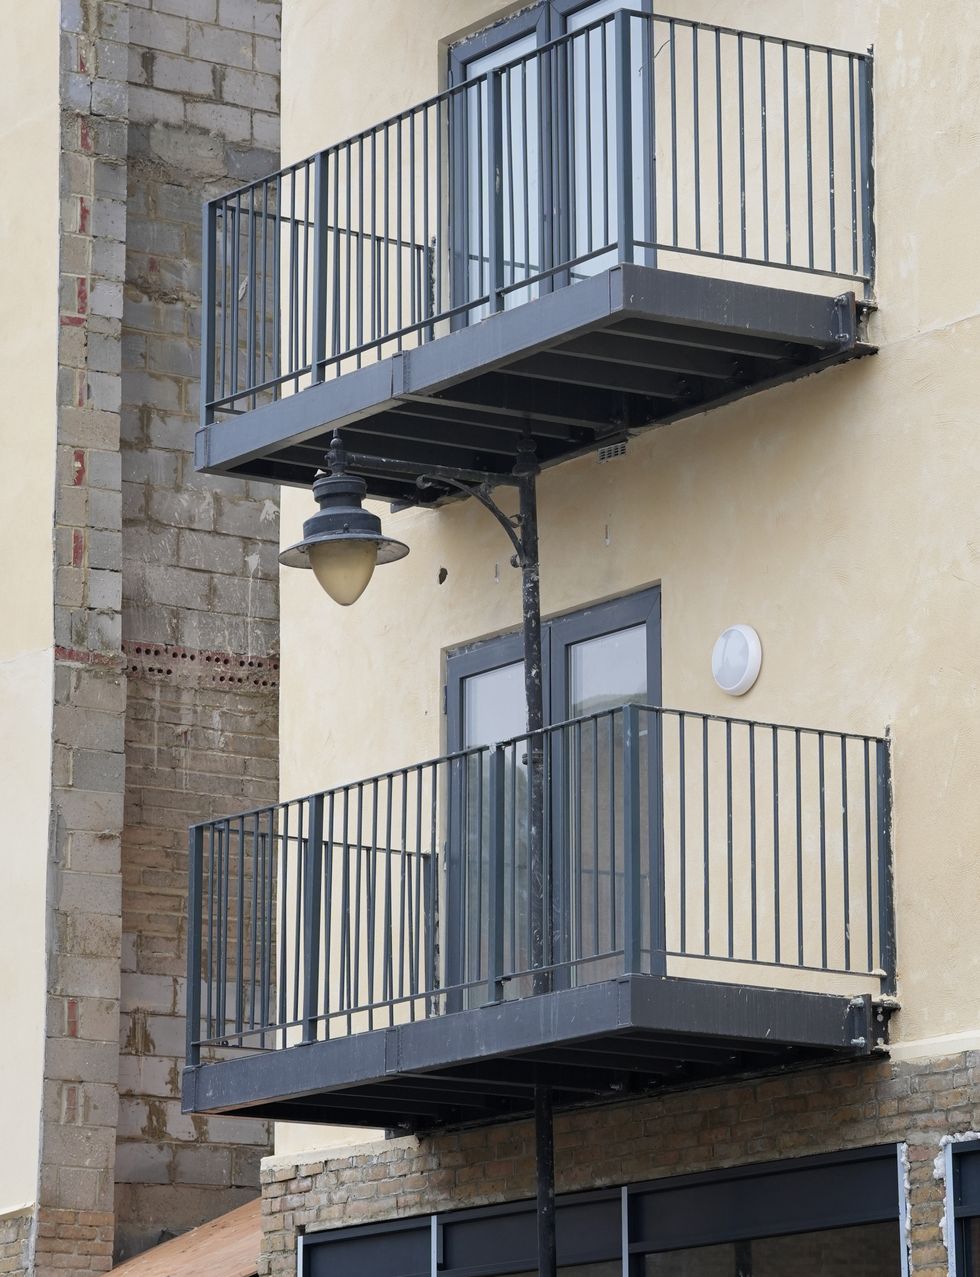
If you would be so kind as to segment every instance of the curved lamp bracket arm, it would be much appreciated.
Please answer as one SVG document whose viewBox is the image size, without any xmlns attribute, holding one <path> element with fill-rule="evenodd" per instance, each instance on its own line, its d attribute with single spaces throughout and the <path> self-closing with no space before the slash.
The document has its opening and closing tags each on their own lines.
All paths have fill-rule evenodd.
<svg viewBox="0 0 980 1277">
<path fill-rule="evenodd" d="M 443 474 L 437 479 L 423 474 L 417 478 L 416 483 L 419 488 L 448 484 L 468 496 L 475 498 L 497 520 L 508 536 L 515 550 L 515 566 L 524 566 L 524 549 L 522 540 L 515 529 L 520 526 L 520 515 L 511 516 L 502 511 L 493 499 L 491 484 L 484 482 L 475 486 L 457 480 Z"/>
</svg>

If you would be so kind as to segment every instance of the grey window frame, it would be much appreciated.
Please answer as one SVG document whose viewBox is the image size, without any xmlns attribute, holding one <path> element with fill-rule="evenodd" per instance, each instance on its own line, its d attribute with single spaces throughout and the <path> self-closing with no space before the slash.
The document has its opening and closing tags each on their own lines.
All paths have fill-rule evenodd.
<svg viewBox="0 0 980 1277">
<path fill-rule="evenodd" d="M 946 1163 L 947 1215 L 953 1223 L 950 1253 L 950 1277 L 966 1277 L 980 1265 L 980 1255 L 974 1254 L 968 1227 L 970 1219 L 980 1218 L 980 1139 L 952 1141 L 946 1145 Z M 964 1168 L 968 1158 L 971 1164 L 969 1181 L 964 1183 Z"/>
<path fill-rule="evenodd" d="M 904 1244 L 901 1222 L 904 1206 L 901 1189 L 902 1145 L 886 1144 L 819 1155 L 765 1162 L 558 1196 L 556 1207 L 560 1265 L 620 1261 L 628 1248 L 623 1274 L 639 1275 L 643 1255 L 663 1249 L 636 1235 L 645 1205 L 651 1218 L 666 1214 L 664 1201 L 687 1199 L 684 1219 L 691 1221 L 689 1234 L 678 1230 L 676 1218 L 668 1222 L 675 1231 L 669 1251 L 763 1236 L 791 1236 L 825 1229 L 894 1221 Z M 429 1273 L 383 1273 L 379 1277 L 499 1277 L 534 1268 L 534 1201 L 523 1199 L 502 1204 L 304 1234 L 300 1246 L 299 1277 L 317 1277 L 307 1259 L 316 1248 L 391 1233 L 429 1230 Z M 468 1249 L 480 1253 L 480 1262 L 448 1267 L 447 1230 L 496 1220 L 490 1230 L 477 1230 L 476 1243 Z M 487 1240 L 506 1236 L 502 1223 L 511 1220 L 510 1239 L 526 1230 L 526 1253 L 486 1257 Z M 745 1188 L 755 1182 L 757 1198 L 772 1222 L 757 1217 L 754 1232 L 744 1220 Z M 587 1227 L 575 1227 L 575 1210 L 585 1206 L 595 1206 Z M 337 1277 L 353 1277 L 325 1257 L 325 1271 Z M 716 1212 L 710 1219 L 712 1231 L 705 1237 L 706 1208 L 697 1204 L 698 1196 Z M 602 1220 L 602 1204 L 611 1207 L 609 1223 Z M 378 1277 L 360 1266 L 356 1277 Z M 848 1202 L 841 1220 L 841 1200 Z"/>
</svg>

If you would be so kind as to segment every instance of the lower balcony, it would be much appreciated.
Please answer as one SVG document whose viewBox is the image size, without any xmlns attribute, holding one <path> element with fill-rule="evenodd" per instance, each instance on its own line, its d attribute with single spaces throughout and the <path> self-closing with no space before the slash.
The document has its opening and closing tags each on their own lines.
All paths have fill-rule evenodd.
<svg viewBox="0 0 980 1277">
<path fill-rule="evenodd" d="M 894 975 L 888 747 L 881 739 L 628 704 L 506 742 L 424 762 L 297 800 L 196 826 L 191 831 L 187 1066 L 182 1085 L 187 1111 L 408 1129 L 493 1120 L 531 1111 L 535 1084 L 551 1085 L 556 1107 L 810 1061 L 864 1056 L 884 1048 Z M 541 829 L 530 818 L 537 772 L 544 793 Z"/>
</svg>

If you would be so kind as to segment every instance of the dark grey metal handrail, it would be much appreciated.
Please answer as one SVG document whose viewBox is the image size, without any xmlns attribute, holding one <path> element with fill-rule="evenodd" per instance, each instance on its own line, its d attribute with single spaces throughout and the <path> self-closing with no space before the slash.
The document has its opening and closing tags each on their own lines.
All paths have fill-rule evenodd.
<svg viewBox="0 0 980 1277">
<path fill-rule="evenodd" d="M 191 828 L 187 1060 L 227 1046 L 266 1049 L 428 1017 L 574 983 L 592 983 L 625 972 L 667 973 L 669 963 L 719 964 L 731 972 L 757 968 L 772 983 L 785 969 L 851 979 L 855 992 L 894 989 L 888 742 L 881 738 L 630 704 L 571 720 L 532 734 L 443 756 L 308 796 Z M 543 758 L 548 933 L 543 956 L 532 961 L 529 934 L 534 908 L 528 862 L 527 763 L 531 755 Z"/>
<path fill-rule="evenodd" d="M 654 265 L 673 254 L 701 260 L 704 271 L 784 272 L 870 289 L 875 275 L 872 62 L 868 55 L 671 17 L 623 10 L 443 92 L 267 178 L 242 186 L 206 205 L 204 226 L 202 420 L 242 411 L 436 337 L 622 261 Z"/>
</svg>

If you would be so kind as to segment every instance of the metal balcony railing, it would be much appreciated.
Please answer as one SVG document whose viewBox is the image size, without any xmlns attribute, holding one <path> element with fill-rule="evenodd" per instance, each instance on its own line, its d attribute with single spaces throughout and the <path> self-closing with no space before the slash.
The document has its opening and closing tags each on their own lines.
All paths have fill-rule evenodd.
<svg viewBox="0 0 980 1277">
<path fill-rule="evenodd" d="M 540 734 L 449 755 L 290 802 L 195 826 L 191 832 L 187 1057 L 192 1066 L 228 1047 L 269 1050 L 341 1036 L 635 973 L 686 975 L 765 987 L 823 990 L 829 980 L 848 995 L 893 990 L 895 966 L 890 847 L 889 754 L 882 739 L 631 705 L 550 727 Z M 546 808 L 540 877 L 529 863 L 528 758 L 541 756 Z M 537 926 L 543 930 L 544 948 L 531 940 Z"/>
<path fill-rule="evenodd" d="M 874 275 L 871 56 L 625 9 L 460 85 L 296 164 L 207 204 L 204 231 L 202 419 L 247 411 L 329 377 L 338 376 L 626 261 L 777 283 L 793 275 L 831 293 L 856 282 L 869 292 Z"/>
</svg>

